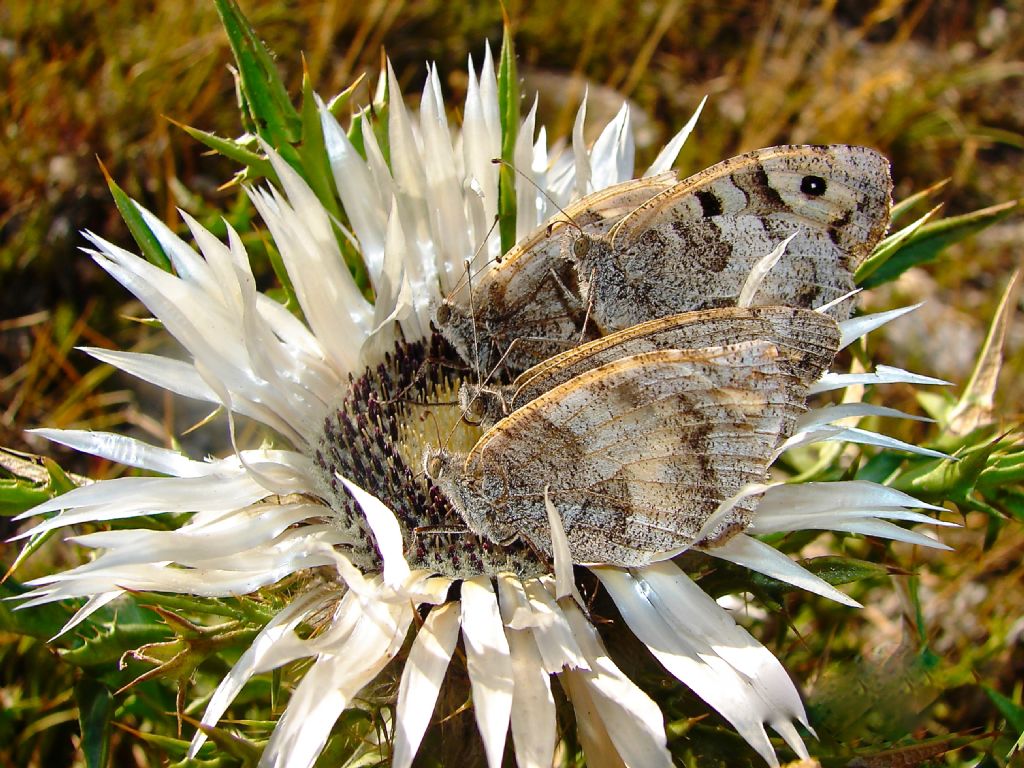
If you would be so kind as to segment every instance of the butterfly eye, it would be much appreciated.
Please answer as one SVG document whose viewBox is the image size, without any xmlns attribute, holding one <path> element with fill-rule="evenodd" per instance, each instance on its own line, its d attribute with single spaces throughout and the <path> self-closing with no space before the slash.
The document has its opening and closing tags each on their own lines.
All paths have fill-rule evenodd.
<svg viewBox="0 0 1024 768">
<path fill-rule="evenodd" d="M 821 177 L 813 175 L 808 175 L 803 177 L 801 184 L 801 192 L 809 196 L 818 197 L 822 195 L 826 192 L 827 186 L 826 181 Z"/>
<path fill-rule="evenodd" d="M 591 246 L 591 239 L 585 235 L 581 235 L 574 242 L 572 247 L 574 258 L 581 259 L 586 256 L 589 251 Z"/>
<path fill-rule="evenodd" d="M 446 303 L 441 303 L 437 308 L 435 315 L 435 319 L 438 324 L 442 326 L 447 325 L 451 318 L 451 312 L 450 305 Z"/>
<path fill-rule="evenodd" d="M 440 476 L 443 466 L 441 455 L 431 455 L 433 456 L 428 456 L 425 462 L 425 470 L 427 475 L 431 480 L 435 480 Z"/>
<path fill-rule="evenodd" d="M 470 402 L 463 415 L 464 421 L 471 425 L 476 425 L 480 424 L 485 414 L 485 406 L 482 398 L 478 396 Z"/>
</svg>

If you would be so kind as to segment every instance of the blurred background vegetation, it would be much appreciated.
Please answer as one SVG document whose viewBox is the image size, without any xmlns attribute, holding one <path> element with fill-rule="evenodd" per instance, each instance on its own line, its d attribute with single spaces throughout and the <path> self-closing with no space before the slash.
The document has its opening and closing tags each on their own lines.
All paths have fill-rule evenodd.
<svg viewBox="0 0 1024 768">
<path fill-rule="evenodd" d="M 125 247 L 135 248 L 111 200 L 97 158 L 128 193 L 178 227 L 174 207 L 184 208 L 212 227 L 222 215 L 244 231 L 252 214 L 238 187 L 223 187 L 237 169 L 229 161 L 209 155 L 171 121 L 232 137 L 242 133 L 227 40 L 212 3 L 6 0 L 0 7 L 0 310 L 0 445 L 57 456 L 63 467 L 98 478 L 117 470 L 95 459 L 60 453 L 23 433 L 33 425 L 128 430 L 167 445 L 181 424 L 175 405 L 72 350 L 79 344 L 146 350 L 156 343 L 149 327 L 124 320 L 145 312 L 78 250 L 86 227 Z M 763 2 L 561 0 L 558 4 L 508 1 L 505 7 L 512 24 L 527 98 L 538 91 L 543 121 L 556 136 L 568 134 L 583 87 L 590 87 L 589 123 L 599 125 L 627 99 L 633 103 L 641 167 L 708 93 L 708 106 L 677 164 L 684 175 L 742 151 L 783 142 L 860 143 L 877 147 L 892 158 L 897 200 L 949 177 L 939 196 L 948 216 L 1024 197 L 1024 3 L 899 0 L 771 3 Z M 868 606 L 858 613 L 809 596 L 787 595 L 767 617 L 751 609 L 756 634 L 776 651 L 806 691 L 823 752 L 845 765 L 977 764 L 1000 765 L 1024 726 L 1020 701 L 1024 667 L 1024 584 L 1020 520 L 994 524 L 991 515 L 970 513 L 963 530 L 942 536 L 957 551 L 933 554 L 848 539 L 842 551 L 886 565 L 889 575 L 859 583 L 852 594 Z M 374 83 L 385 49 L 411 101 L 424 81 L 426 59 L 438 62 L 451 108 L 463 102 L 467 53 L 479 61 L 487 38 L 497 52 L 503 26 L 498 3 L 378 0 L 247 0 L 242 8 L 272 51 L 291 94 L 300 91 L 303 61 L 318 92 L 330 97 L 365 72 Z M 1021 259 L 1024 225 L 1017 214 L 865 298 L 872 310 L 926 299 L 928 304 L 881 335 L 874 359 L 965 383 L 1003 287 Z M 16 653 L 0 653 L 0 762 L 47 759 L 42 765 L 72 764 L 76 726 L 66 671 L 47 676 L 56 659 L 23 637 Z M 1019 420 L 1024 362 L 1024 325 L 1010 322 L 995 414 L 1009 428 Z M 670 702 L 680 740 L 704 710 L 701 704 Z M 148 764 L 128 735 L 115 765 Z M 891 388 L 895 404 L 914 410 L 911 389 Z M 149 706 L 173 711 L 173 701 L 149 701 Z M 24 728 L 48 737 L 27 742 Z M 370 98 L 365 83 L 355 103 Z M 17 745 L 34 744 L 28 757 Z"/>
</svg>

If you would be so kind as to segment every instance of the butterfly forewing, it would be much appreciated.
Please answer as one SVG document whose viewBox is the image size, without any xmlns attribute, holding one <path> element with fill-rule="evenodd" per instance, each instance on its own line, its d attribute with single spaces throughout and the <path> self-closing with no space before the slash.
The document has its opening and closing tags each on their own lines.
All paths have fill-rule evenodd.
<svg viewBox="0 0 1024 768">
<path fill-rule="evenodd" d="M 666 551 L 689 545 L 720 504 L 751 483 L 763 482 L 773 452 L 804 407 L 806 389 L 775 344 L 761 340 L 696 350 L 660 350 L 626 357 L 586 372 L 544 393 L 488 430 L 456 472 L 438 482 L 474 530 L 499 542 L 518 535 L 549 555 L 552 549 L 543 493 L 546 485 L 561 517 L 574 562 L 604 562 L 627 566 L 642 565 Z M 745 498 L 714 528 L 718 531 L 745 525 L 757 501 Z"/>
<path fill-rule="evenodd" d="M 691 310 L 734 305 L 754 264 L 790 235 L 796 233 L 779 262 L 770 270 L 752 303 L 814 308 L 843 296 L 854 288 L 853 273 L 883 236 L 889 220 L 891 183 L 887 159 L 864 146 L 775 146 L 727 160 L 689 178 L 645 202 L 618 223 L 607 238 L 595 241 L 575 263 L 582 299 L 592 305 L 592 315 L 601 332 L 610 333 L 654 318 Z M 568 231 L 562 252 L 571 259 L 578 234 Z M 846 301 L 831 313 L 839 319 L 848 316 L 852 305 Z"/>
</svg>

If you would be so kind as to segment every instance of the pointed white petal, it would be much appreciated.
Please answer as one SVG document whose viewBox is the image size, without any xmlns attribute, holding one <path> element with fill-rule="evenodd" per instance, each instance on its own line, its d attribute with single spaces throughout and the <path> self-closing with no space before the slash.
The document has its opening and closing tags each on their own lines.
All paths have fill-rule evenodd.
<svg viewBox="0 0 1024 768">
<path fill-rule="evenodd" d="M 390 197 L 382 200 L 380 187 L 374 183 L 370 170 L 334 117 L 321 102 L 320 115 L 326 149 L 335 184 L 346 215 L 359 242 L 362 255 L 371 277 L 375 281 L 382 268 L 387 208 Z"/>
<path fill-rule="evenodd" d="M 858 521 L 837 521 L 829 525 L 829 530 L 846 532 L 889 539 L 940 550 L 953 551 L 951 547 L 916 531 L 906 529 L 884 520 L 874 519 L 866 519 Z"/>
<path fill-rule="evenodd" d="M 589 663 L 590 671 L 579 671 L 575 673 L 586 686 L 592 702 L 616 750 L 627 766 L 641 766 L 653 768 L 671 765 L 671 758 L 667 749 L 662 714 L 657 705 L 624 674 L 609 658 L 594 628 L 574 603 L 569 602 L 565 609 L 565 615 Z"/>
<path fill-rule="evenodd" d="M 538 187 L 543 188 L 544 184 L 533 162 L 533 140 L 535 128 L 537 104 L 536 99 L 527 116 L 523 121 L 516 139 L 513 156 L 515 166 L 516 182 L 516 238 L 517 242 L 525 238 L 544 221 L 547 202 L 539 192 Z"/>
<path fill-rule="evenodd" d="M 403 670 L 395 714 L 395 729 L 392 765 L 396 768 L 408 768 L 415 756 L 430 719 L 445 674 L 457 641 L 460 622 L 459 603 L 454 602 L 433 608 L 416 636 Z"/>
<path fill-rule="evenodd" d="M 532 627 L 545 668 L 550 673 L 556 673 L 564 668 L 577 669 L 591 669 L 575 638 L 561 606 L 539 580 L 531 579 L 524 585 L 534 617 Z"/>
<path fill-rule="evenodd" d="M 130 466 L 179 477 L 199 477 L 209 473 L 210 465 L 191 460 L 179 452 L 152 446 L 135 439 L 111 433 L 80 430 L 66 430 L 41 428 L 28 431 L 74 449 Z"/>
<path fill-rule="evenodd" d="M 551 501 L 546 485 L 545 490 L 545 503 L 550 530 L 553 553 L 556 588 L 556 600 L 571 595 L 574 590 L 574 581 L 572 567 L 572 559 L 567 539 L 562 524 L 560 515 Z"/>
<path fill-rule="evenodd" d="M 893 449 L 934 458 L 950 459 L 948 455 L 940 451 L 929 449 L 874 432 L 855 427 L 843 427 L 826 424 L 816 426 L 812 431 L 799 432 L 790 437 L 777 449 L 780 454 L 795 447 L 820 442 L 841 441 Z"/>
<path fill-rule="evenodd" d="M 511 725 L 517 765 L 521 768 L 551 768 L 556 741 L 555 705 L 550 686 L 550 678 L 544 667 L 532 633 L 528 630 L 510 630 L 506 632 L 509 644 L 515 682 L 512 702 Z"/>
<path fill-rule="evenodd" d="M 80 608 L 75 613 L 48 642 L 52 642 L 83 622 L 91 615 L 123 594 L 123 590 L 118 589 L 107 592 L 93 594 L 88 597 L 87 602 Z M 20 608 L 29 608 L 36 604 L 43 604 L 30 601 L 17 606 Z M 42 602 L 53 602 L 48 599 Z"/>
<path fill-rule="evenodd" d="M 179 395 L 212 403 L 219 403 L 219 400 L 198 374 L 193 365 L 154 354 L 128 352 L 90 347 L 80 347 L 81 351 L 85 352 L 101 362 L 107 363 L 136 377 Z"/>
<path fill-rule="evenodd" d="M 643 175 L 646 178 L 658 175 L 671 169 L 680 151 L 694 128 L 709 96 L 705 95 L 690 118 L 679 131 L 662 149 L 651 165 Z"/>
<path fill-rule="evenodd" d="M 841 335 L 840 350 L 844 349 L 851 344 L 871 332 L 893 320 L 919 308 L 923 303 L 917 304 L 888 311 L 853 317 L 840 322 L 839 326 Z"/>
<path fill-rule="evenodd" d="M 809 410 L 797 419 L 797 432 L 809 430 L 819 425 L 833 423 L 839 420 L 856 417 L 877 416 L 907 419 L 917 421 L 929 422 L 934 420 L 928 418 L 906 413 L 896 409 L 865 403 L 854 402 L 835 405 L 831 405 Z"/>
<path fill-rule="evenodd" d="M 394 513 L 376 497 L 341 475 L 337 474 L 338 478 L 358 503 L 373 533 L 376 544 L 384 564 L 383 575 L 385 584 L 397 590 L 410 577 L 410 569 L 404 557 L 402 532 Z"/>
<path fill-rule="evenodd" d="M 796 689 L 776 658 L 734 622 L 732 618 L 670 562 L 662 562 L 628 573 L 610 568 L 594 569 L 611 594 L 624 618 L 638 637 L 665 667 L 723 715 L 765 760 L 774 765 L 778 761 L 762 724 L 793 719 L 806 723 L 806 717 Z"/>
<path fill-rule="evenodd" d="M 771 251 L 755 263 L 744 283 L 737 301 L 737 307 L 749 307 L 765 278 L 778 261 L 788 245 L 799 233 L 799 230 L 790 235 Z"/>
<path fill-rule="evenodd" d="M 321 607 L 332 596 L 314 590 L 297 597 L 284 609 L 272 618 L 257 635 L 250 645 L 219 684 L 208 704 L 201 721 L 203 725 L 211 727 L 216 724 L 249 679 L 256 674 L 263 661 L 275 647 L 282 643 L 293 643 L 298 639 L 293 631 L 309 616 Z M 203 730 L 197 730 L 189 747 L 188 758 L 194 758 L 208 737 Z"/>
<path fill-rule="evenodd" d="M 160 244 L 170 259 L 178 276 L 184 281 L 190 282 L 210 296 L 221 296 L 215 277 L 209 267 L 192 248 L 166 226 L 161 219 L 150 212 L 133 200 L 132 203 Z"/>
<path fill-rule="evenodd" d="M 878 507 L 903 507 L 931 509 L 937 511 L 945 511 L 944 507 L 926 503 L 894 488 L 862 480 L 774 485 L 766 491 L 757 512 L 757 518 L 770 513 L 769 509 L 780 511 L 799 509 L 810 509 L 855 508 L 872 509 Z"/>
<path fill-rule="evenodd" d="M 742 533 L 735 536 L 725 543 L 717 546 L 702 548 L 707 554 L 729 561 L 822 596 L 852 607 L 861 607 L 860 604 L 769 545 Z"/>
<path fill-rule="evenodd" d="M 288 707 L 276 727 L 259 763 L 260 768 L 310 768 L 323 750 L 332 727 L 353 696 L 377 675 L 399 650 L 412 617 L 412 610 L 407 607 L 391 606 L 389 610 L 372 620 L 359 621 L 348 638 L 331 653 L 321 653 L 292 695 Z"/>
<path fill-rule="evenodd" d="M 575 172 L 575 199 L 581 198 L 594 191 L 591 187 L 591 165 L 585 142 L 584 131 L 587 109 L 587 102 L 589 89 L 586 89 L 577 112 L 572 133 L 572 144 Z"/>
<path fill-rule="evenodd" d="M 905 383 L 919 385 L 949 385 L 951 382 L 910 372 L 889 366 L 877 365 L 875 372 L 841 374 L 828 372 L 809 388 L 809 394 L 815 394 L 855 385 L 868 384 Z"/>
<path fill-rule="evenodd" d="M 598 137 L 590 154 L 590 160 L 593 189 L 599 190 L 630 179 L 633 174 L 635 148 L 628 104 L 624 102 L 615 118 L 609 123 Z"/>
<path fill-rule="evenodd" d="M 483 741 L 489 768 L 500 768 L 511 713 L 514 683 L 513 671 L 508 643 L 504 633 L 496 597 L 486 577 L 480 576 L 462 582 L 462 627 L 477 724 Z"/>
<path fill-rule="evenodd" d="M 598 711 L 582 673 L 571 670 L 567 670 L 558 676 L 562 686 L 574 709 L 578 736 L 586 758 L 588 768 L 627 768 L 618 752 Z"/>
</svg>

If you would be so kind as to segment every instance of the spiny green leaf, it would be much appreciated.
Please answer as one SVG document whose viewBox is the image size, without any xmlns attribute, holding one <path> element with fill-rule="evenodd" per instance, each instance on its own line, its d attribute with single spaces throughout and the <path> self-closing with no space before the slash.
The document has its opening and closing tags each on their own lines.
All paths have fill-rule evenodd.
<svg viewBox="0 0 1024 768">
<path fill-rule="evenodd" d="M 390 98 L 403 98 L 400 92 L 392 93 L 391 83 L 392 71 L 390 63 L 382 54 L 381 74 L 378 80 L 377 88 L 371 103 L 371 107 L 366 119 L 370 119 L 369 126 L 373 132 L 385 163 L 390 167 Z"/>
<path fill-rule="evenodd" d="M 43 462 L 50 479 L 50 484 L 49 489 L 51 496 L 60 495 L 76 488 L 79 484 L 70 478 L 60 465 L 52 459 L 48 457 L 44 457 Z"/>
<path fill-rule="evenodd" d="M 263 750 L 263 746 L 233 732 L 219 727 L 207 726 L 189 719 L 196 727 L 204 732 L 211 743 L 209 747 L 204 746 L 204 750 L 208 753 L 214 752 L 214 744 L 217 750 L 238 759 L 242 760 L 243 765 L 256 765 Z"/>
<path fill-rule="evenodd" d="M 79 722 L 82 739 L 80 747 L 88 768 L 106 768 L 108 762 L 111 725 L 114 710 L 112 694 L 107 687 L 95 679 L 85 676 L 75 685 L 75 697 L 79 712 Z"/>
<path fill-rule="evenodd" d="M 925 499 L 949 499 L 961 503 L 965 501 L 975 486 L 981 473 L 987 465 L 990 456 L 997 447 L 998 440 L 992 440 L 984 444 L 971 447 L 959 452 L 952 459 L 935 459 L 923 462 L 897 477 L 892 483 L 892 487 Z"/>
<path fill-rule="evenodd" d="M 866 270 L 867 265 L 875 259 L 873 254 L 857 272 L 857 282 L 861 287 L 870 288 L 892 281 L 911 267 L 932 261 L 947 247 L 1009 216 L 1019 206 L 1019 201 L 1011 201 L 959 216 L 951 217 L 922 226 L 885 258 L 884 262 L 872 265 L 872 269 Z"/>
<path fill-rule="evenodd" d="M 234 0 L 214 0 L 238 67 L 240 86 L 245 108 L 249 113 L 258 135 L 280 151 L 298 140 L 301 134 L 301 120 L 290 100 L 278 73 L 270 52 L 258 37 Z"/>
<path fill-rule="evenodd" d="M 362 126 L 363 122 L 369 118 L 367 110 L 361 110 L 353 116 L 347 132 L 347 136 L 353 147 L 363 160 L 366 161 L 366 152 L 363 135 Z"/>
<path fill-rule="evenodd" d="M 1011 456 L 997 459 L 992 465 L 985 467 L 978 478 L 977 487 L 982 492 L 994 491 L 1003 486 L 1024 483 L 1024 454 L 1017 453 Z"/>
<path fill-rule="evenodd" d="M 29 590 L 11 577 L 0 584 L 0 631 L 46 640 L 55 636 L 71 616 L 67 605 L 51 603 L 24 610 L 15 610 L 18 603 L 9 599 L 22 595 Z"/>
<path fill-rule="evenodd" d="M 716 563 L 716 572 L 698 581 L 701 588 L 713 597 L 748 591 L 753 592 L 764 600 L 770 601 L 792 592 L 805 592 L 802 588 L 744 568 Z M 833 586 L 852 583 L 866 579 L 876 579 L 890 575 L 891 571 L 884 566 L 857 559 L 838 556 L 825 556 L 798 561 L 801 565 Z"/>
<path fill-rule="evenodd" d="M 16 478 L 10 479 L 0 479 L 0 517 L 13 517 L 49 499 L 51 495 L 45 488 L 41 488 L 35 482 Z"/>
<path fill-rule="evenodd" d="M 147 644 L 168 640 L 173 634 L 170 629 L 154 619 L 153 623 L 129 623 L 115 619 L 111 625 L 99 628 L 93 635 L 84 638 L 82 642 L 74 648 L 60 651 L 61 660 L 76 667 L 88 667 L 115 664 L 126 652 Z"/>
<path fill-rule="evenodd" d="M 881 451 L 868 459 L 856 472 L 856 479 L 875 482 L 883 484 L 892 477 L 904 462 L 907 457 L 890 451 Z"/>
<path fill-rule="evenodd" d="M 515 53 L 509 21 L 506 15 L 498 74 L 498 92 L 499 112 L 502 135 L 501 157 L 504 161 L 499 170 L 498 216 L 502 253 L 506 252 L 514 246 L 516 237 L 516 202 L 514 168 L 514 152 L 520 121 L 520 91 L 515 59 Z"/>
<path fill-rule="evenodd" d="M 141 604 L 156 606 L 189 614 L 200 613 L 215 615 L 262 625 L 271 619 L 280 607 L 257 602 L 251 599 L 239 598 L 227 600 L 180 594 L 149 592 L 131 592 Z"/>
<path fill-rule="evenodd" d="M 852 583 L 868 579 L 875 579 L 888 576 L 892 573 L 887 567 L 879 564 L 853 558 L 837 556 L 824 556 L 801 561 L 801 565 L 828 583 L 833 586 Z"/>
<path fill-rule="evenodd" d="M 149 228 L 133 201 L 114 181 L 107 171 L 104 165 L 100 162 L 101 169 L 106 179 L 111 194 L 120 213 L 145 258 L 153 264 L 166 271 L 171 272 L 171 263 L 156 237 Z"/>
<path fill-rule="evenodd" d="M 149 732 L 145 732 L 129 728 L 118 722 L 116 725 L 123 730 L 127 731 L 137 738 L 155 747 L 163 757 L 182 759 L 187 753 L 191 742 L 180 739 Z"/>
<path fill-rule="evenodd" d="M 336 118 L 340 119 L 349 107 L 353 96 L 355 92 L 361 85 L 365 77 L 364 73 L 358 76 L 350 85 L 331 99 L 327 105 L 327 110 Z"/>
<path fill-rule="evenodd" d="M 956 399 L 948 390 L 928 391 L 918 388 L 915 392 L 915 398 L 928 416 L 940 424 L 948 423 L 949 414 L 956 405 Z"/>
<path fill-rule="evenodd" d="M 8 480 L 0 480 L 0 514 L 11 515 L 30 509 L 35 505 L 71 490 L 84 480 L 78 477 L 78 482 L 67 475 L 55 461 L 46 457 L 35 457 L 35 462 L 10 451 L 3 451 L 4 468 L 16 476 Z M 22 547 L 14 561 L 9 567 L 8 574 L 13 572 L 58 531 L 53 529 L 40 533 L 34 534 Z M 42 482 L 40 469 L 44 471 L 47 483 Z M 33 502 L 18 510 L 18 506 L 28 501 Z"/>
<path fill-rule="evenodd" d="M 225 157 L 244 166 L 245 170 L 238 178 L 250 181 L 266 178 L 278 185 L 278 180 L 271 164 L 267 158 L 249 149 L 237 141 L 220 137 L 214 134 L 189 126 L 172 121 L 191 137 Z"/>
</svg>

